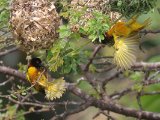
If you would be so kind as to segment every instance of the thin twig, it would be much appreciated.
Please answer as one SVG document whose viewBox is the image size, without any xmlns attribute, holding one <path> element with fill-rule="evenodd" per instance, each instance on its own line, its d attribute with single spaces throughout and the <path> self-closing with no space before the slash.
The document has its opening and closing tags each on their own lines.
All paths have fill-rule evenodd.
<svg viewBox="0 0 160 120">
<path fill-rule="evenodd" d="M 84 71 L 88 71 L 89 69 L 90 63 L 91 65 L 94 58 L 99 51 L 102 47 L 104 45 L 98 45 L 94 50 L 94 51 L 90 59 L 89 58 L 89 62 L 85 65 L 84 70 Z"/>
<path fill-rule="evenodd" d="M 150 30 L 142 30 L 144 31 L 140 31 L 140 33 L 149 34 L 149 33 L 153 34 L 157 34 L 160 33 L 160 30 L 154 30 L 156 31 Z"/>
<path fill-rule="evenodd" d="M 15 51 L 18 50 L 18 47 L 14 47 L 14 48 L 9 49 L 2 52 L 0 52 L 0 56 L 3 56 Z"/>
<path fill-rule="evenodd" d="M 9 79 L 1 83 L 0 82 L 0 86 L 4 86 L 5 85 L 15 79 L 12 77 L 9 78 Z"/>
<path fill-rule="evenodd" d="M 70 115 L 77 113 L 86 109 L 91 105 L 91 102 L 87 102 L 83 105 L 82 105 L 76 109 L 69 111 L 67 111 L 59 115 L 55 116 L 49 120 L 56 120 L 63 119 Z"/>
</svg>

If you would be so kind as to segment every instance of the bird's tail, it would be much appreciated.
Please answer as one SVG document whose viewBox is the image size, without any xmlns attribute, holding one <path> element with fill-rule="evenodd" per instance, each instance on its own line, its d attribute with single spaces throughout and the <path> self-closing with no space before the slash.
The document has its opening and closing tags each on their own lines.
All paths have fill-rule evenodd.
<svg viewBox="0 0 160 120">
<path fill-rule="evenodd" d="M 51 100 L 62 97 L 62 95 L 65 91 L 66 89 L 65 85 L 65 81 L 63 77 L 61 78 L 56 79 L 51 82 L 47 82 L 47 84 L 45 88 L 46 99 L 47 98 L 49 100 Z"/>
</svg>

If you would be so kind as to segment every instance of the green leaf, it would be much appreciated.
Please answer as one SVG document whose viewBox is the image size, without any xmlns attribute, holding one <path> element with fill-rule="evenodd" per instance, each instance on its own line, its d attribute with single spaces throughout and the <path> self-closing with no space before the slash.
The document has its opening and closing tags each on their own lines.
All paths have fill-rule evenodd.
<svg viewBox="0 0 160 120">
<path fill-rule="evenodd" d="M 122 4 L 122 0 L 118 0 L 117 5 L 119 8 Z"/>
<path fill-rule="evenodd" d="M 137 90 L 135 91 L 140 92 L 142 90 L 143 86 L 144 85 L 138 83 L 136 84 L 132 87 L 132 90 Z"/>
<path fill-rule="evenodd" d="M 22 63 L 18 63 L 18 70 L 21 72 L 26 72 L 27 68 L 27 65 L 23 65 Z"/>
<path fill-rule="evenodd" d="M 96 72 L 96 68 L 92 63 L 89 67 L 89 71 L 94 72 L 92 73 Z"/>
<path fill-rule="evenodd" d="M 25 120 L 24 113 L 26 112 L 23 110 L 18 110 L 18 112 L 16 114 L 17 119 L 20 120 Z"/>
<path fill-rule="evenodd" d="M 25 92 L 20 93 L 24 96 L 26 96 L 28 94 Z"/>
<path fill-rule="evenodd" d="M 65 17 L 63 18 L 68 18 L 69 14 L 68 12 L 61 12 L 60 15 L 61 16 Z"/>
<path fill-rule="evenodd" d="M 64 61 L 62 60 L 64 59 L 57 55 L 53 57 L 52 57 L 49 62 L 49 69 L 54 72 L 57 71 L 58 68 L 63 65 Z"/>
<path fill-rule="evenodd" d="M 69 26 L 65 25 L 61 25 L 63 26 L 60 26 L 59 30 L 58 30 L 60 38 L 66 38 L 70 36 L 71 34 L 71 32 Z"/>
<path fill-rule="evenodd" d="M 22 89 L 22 86 L 18 85 L 17 86 L 18 89 Z"/>
<path fill-rule="evenodd" d="M 143 77 L 141 72 L 133 72 L 129 77 L 131 80 L 138 81 L 142 80 L 142 76 Z"/>
<path fill-rule="evenodd" d="M 16 105 L 12 105 L 14 106 L 8 106 L 7 108 L 6 117 L 10 119 L 10 120 L 14 119 L 14 117 L 16 114 L 16 107 L 17 109 Z"/>
<path fill-rule="evenodd" d="M 18 97 L 13 94 L 11 94 L 11 98 L 12 96 L 14 99 L 18 99 L 16 98 Z"/>
</svg>

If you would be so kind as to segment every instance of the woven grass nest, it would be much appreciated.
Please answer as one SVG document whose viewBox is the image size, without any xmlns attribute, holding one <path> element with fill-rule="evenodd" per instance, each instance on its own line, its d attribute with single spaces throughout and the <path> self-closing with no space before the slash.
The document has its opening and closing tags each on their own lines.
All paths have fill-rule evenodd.
<svg viewBox="0 0 160 120">
<path fill-rule="evenodd" d="M 86 7 L 88 8 L 85 14 L 85 17 L 84 18 L 92 17 L 92 12 L 96 10 L 101 11 L 103 13 L 108 15 L 111 21 L 114 21 L 118 19 L 121 15 L 120 13 L 113 11 L 112 12 L 110 5 L 109 7 L 110 0 L 87 0 L 89 1 L 83 0 L 72 0 L 72 1 L 71 3 L 73 8 L 79 10 L 84 8 L 82 7 Z"/>
<path fill-rule="evenodd" d="M 48 49 L 52 44 L 58 37 L 58 35 L 57 31 L 59 27 L 60 23 L 60 19 L 58 13 L 57 14 L 54 4 L 54 3 L 48 1 L 50 0 L 13 0 L 11 3 L 11 13 L 10 22 L 13 34 L 17 40 L 21 48 L 27 52 L 32 52 L 36 50 L 43 49 Z"/>
</svg>

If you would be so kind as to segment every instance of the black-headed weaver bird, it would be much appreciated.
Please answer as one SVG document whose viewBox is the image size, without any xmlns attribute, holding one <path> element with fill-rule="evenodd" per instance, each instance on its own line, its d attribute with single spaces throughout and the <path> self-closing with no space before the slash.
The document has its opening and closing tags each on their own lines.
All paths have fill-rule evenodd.
<svg viewBox="0 0 160 120">
<path fill-rule="evenodd" d="M 137 57 L 138 52 L 139 54 L 140 46 L 140 39 L 141 37 L 139 33 L 141 32 L 139 31 L 143 29 L 150 24 L 150 19 L 147 19 L 142 23 L 137 22 L 137 17 L 139 16 L 135 16 L 130 19 L 130 20 L 126 22 L 120 21 L 115 23 L 104 35 L 104 41 L 103 39 L 101 43 L 106 44 L 113 46 L 115 50 L 114 55 L 113 62 L 115 63 L 118 68 L 125 69 L 125 70 L 130 68 L 136 61 Z M 97 39 L 96 40 L 97 42 Z"/>
<path fill-rule="evenodd" d="M 36 90 L 40 92 L 45 92 L 46 96 L 46 97 L 48 100 L 52 100 L 58 98 L 60 98 L 65 91 L 66 90 L 65 85 L 65 80 L 63 80 L 63 78 L 56 79 L 51 81 L 49 81 L 49 77 L 48 77 L 46 69 L 42 64 L 42 63 L 41 59 L 37 58 L 32 58 L 29 63 L 27 73 L 27 79 L 31 84 L 32 85 L 33 85 Z"/>
</svg>

